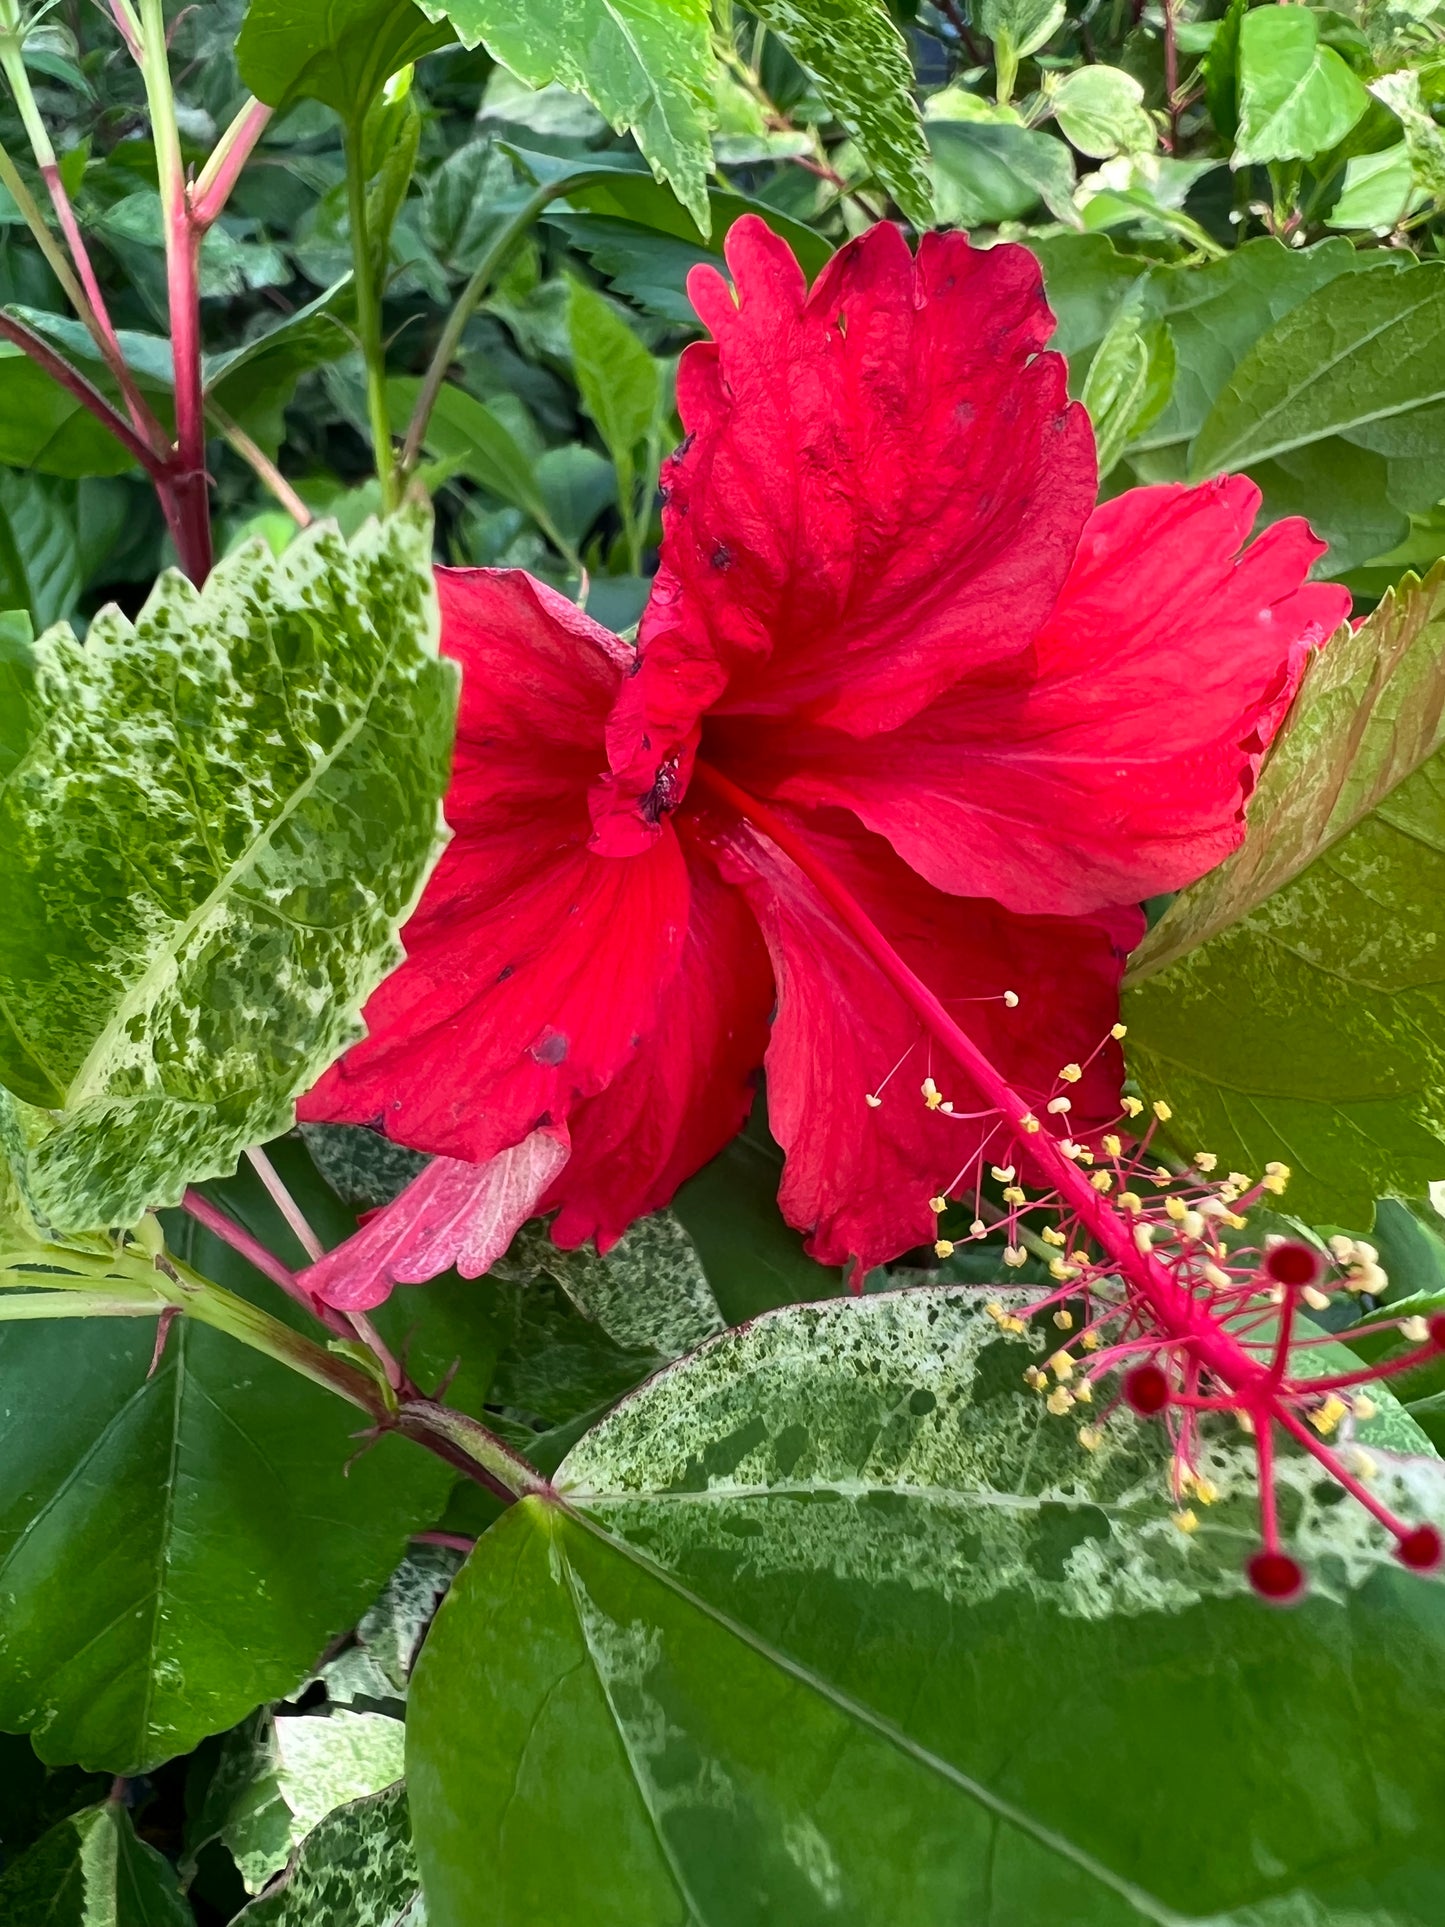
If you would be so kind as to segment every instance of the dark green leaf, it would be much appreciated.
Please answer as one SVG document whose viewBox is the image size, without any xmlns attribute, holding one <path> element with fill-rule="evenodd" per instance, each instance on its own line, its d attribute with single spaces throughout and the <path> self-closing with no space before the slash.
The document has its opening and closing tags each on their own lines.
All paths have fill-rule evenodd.
<svg viewBox="0 0 1445 1927">
<path fill-rule="evenodd" d="M 1015 219 L 1043 203 L 1055 217 L 1078 225 L 1073 203 L 1074 168 L 1066 145 L 1045 133 L 1005 123 L 970 122 L 929 119 L 928 137 L 935 168 L 938 220 L 969 229 Z"/>
<path fill-rule="evenodd" d="M 251 0 L 236 48 L 237 62 L 246 85 L 263 101 L 278 108 L 306 98 L 322 101 L 349 122 L 358 122 L 392 75 L 427 52 L 447 44 L 453 35 L 407 0 L 327 0 L 326 6 L 297 6 L 290 0 Z"/>
<path fill-rule="evenodd" d="M 38 630 L 72 615 L 81 587 L 81 565 L 75 485 L 39 476 L 24 476 L 0 467 L 0 607 L 25 610 Z"/>
<path fill-rule="evenodd" d="M 116 1803 L 105 1803 L 64 1820 L 0 1877 L 0 1918 L 7 1927 L 194 1927 L 194 1916 L 177 1888 L 174 1873 L 160 1853 L 136 1837 L 128 1812 Z"/>
<path fill-rule="evenodd" d="M 279 562 L 258 544 L 225 559 L 200 593 L 178 576 L 163 577 L 134 626 L 113 609 L 96 618 L 84 649 L 64 630 L 38 640 L 25 761 L 0 790 L 0 888 L 9 909 L 0 943 L 0 1073 L 32 1143 L 20 1174 L 33 1212 L 58 1230 L 134 1222 L 144 1208 L 175 1203 L 187 1183 L 232 1169 L 241 1150 L 288 1127 L 296 1097 L 360 1030 L 360 1003 L 401 954 L 396 937 L 435 855 L 454 708 L 455 673 L 437 659 L 427 530 L 411 517 L 365 530 L 349 548 L 324 524 L 299 539 Z"/>
<path fill-rule="evenodd" d="M 779 1313 L 715 1342 L 629 1399 L 570 1455 L 557 1476 L 563 1503 L 518 1505 L 482 1541 L 440 1612 L 413 1679 L 408 1787 L 432 1927 L 582 1920 L 596 1927 L 991 1921 L 1012 1927 L 1350 1920 L 1359 1927 L 1431 1927 L 1445 1891 L 1433 1817 L 1445 1792 L 1445 1756 L 1432 1708 L 1445 1679 L 1445 1594 L 1402 1573 L 1365 1513 L 1328 1504 L 1302 1464 L 1284 1461 L 1279 1484 L 1290 1541 L 1318 1563 L 1316 1596 L 1295 1614 L 1271 1613 L 1250 1597 L 1238 1566 L 1254 1535 L 1249 1443 L 1224 1427 L 1205 1449 L 1224 1496 L 1190 1539 L 1171 1525 L 1163 1433 L 1116 1414 L 1093 1455 L 1020 1382 L 1039 1342 L 1003 1339 L 969 1290 L 898 1293 Z M 1438 1466 L 1381 1468 L 1381 1487 L 1436 1516 L 1445 1504 Z M 1330 1766 L 1279 1789 L 1279 1751 L 1240 1742 L 1263 1728 Z M 1345 1748 L 1334 1743 L 1342 1705 L 1360 1710 Z"/>
<path fill-rule="evenodd" d="M 10 343 L 0 341 L 0 465 L 68 478 L 119 475 L 138 466 L 131 454 L 80 402 Z"/>
<path fill-rule="evenodd" d="M 1432 263 L 1338 280 L 1318 289 L 1259 340 L 1237 365 L 1200 430 L 1191 455 L 1191 472 L 1200 477 L 1233 469 L 1445 397 L 1445 365 L 1437 349 L 1445 324 L 1445 264 Z"/>
<path fill-rule="evenodd" d="M 626 487 L 632 475 L 635 451 L 656 426 L 663 389 L 658 365 L 630 326 L 596 293 L 575 280 L 569 284 L 568 323 L 574 371 L 585 410 L 596 425 Z"/>
</svg>

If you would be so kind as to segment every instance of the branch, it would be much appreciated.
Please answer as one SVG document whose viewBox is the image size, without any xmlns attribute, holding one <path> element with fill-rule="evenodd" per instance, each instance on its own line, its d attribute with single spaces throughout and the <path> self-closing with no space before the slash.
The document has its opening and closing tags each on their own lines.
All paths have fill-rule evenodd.
<svg viewBox="0 0 1445 1927">
<path fill-rule="evenodd" d="M 199 176 L 189 189 L 190 222 L 203 234 L 221 214 L 239 177 L 271 119 L 275 110 L 254 98 L 237 115 L 221 138 Z"/>
</svg>

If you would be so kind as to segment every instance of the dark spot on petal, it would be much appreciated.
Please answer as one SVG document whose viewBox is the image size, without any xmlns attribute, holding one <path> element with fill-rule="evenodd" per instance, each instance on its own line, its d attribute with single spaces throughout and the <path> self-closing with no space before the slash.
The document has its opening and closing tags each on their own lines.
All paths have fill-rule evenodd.
<svg viewBox="0 0 1445 1927">
<path fill-rule="evenodd" d="M 686 456 L 695 440 L 695 433 L 690 431 L 686 434 L 674 453 L 673 460 L 677 461 Z"/>
<path fill-rule="evenodd" d="M 679 757 L 675 754 L 659 767 L 651 788 L 638 798 L 638 807 L 644 821 L 654 825 L 676 808 L 682 799 L 683 787 L 678 771 Z"/>
<path fill-rule="evenodd" d="M 724 571 L 730 568 L 733 562 L 733 555 L 731 550 L 724 542 L 716 541 L 710 559 L 712 567 L 717 570 Z"/>
<path fill-rule="evenodd" d="M 514 974 L 515 966 L 509 963 L 501 968 L 497 975 L 496 982 L 500 983 L 505 981 Z"/>
<path fill-rule="evenodd" d="M 544 1034 L 531 1048 L 530 1053 L 539 1064 L 551 1067 L 560 1066 L 567 1057 L 570 1041 L 567 1034 L 553 1030 Z"/>
</svg>

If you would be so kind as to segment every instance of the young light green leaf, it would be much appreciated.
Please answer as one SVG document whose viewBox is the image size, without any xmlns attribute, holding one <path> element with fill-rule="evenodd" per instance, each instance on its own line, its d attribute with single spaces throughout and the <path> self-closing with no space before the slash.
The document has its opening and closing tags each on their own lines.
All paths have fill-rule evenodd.
<svg viewBox="0 0 1445 1927">
<path fill-rule="evenodd" d="M 399 1719 L 373 1712 L 339 1710 L 326 1714 L 282 1714 L 267 1719 L 257 1741 L 244 1739 L 243 1772 L 226 1777 L 233 1804 L 220 1825 L 219 1837 L 229 1849 L 249 1893 L 258 1893 L 286 1864 L 295 1848 L 324 1818 L 339 1807 L 394 1785 L 404 1771 L 404 1726 Z"/>
<path fill-rule="evenodd" d="M 658 365 L 632 329 L 598 293 L 573 279 L 568 290 L 568 327 L 574 371 L 585 411 L 596 425 L 617 468 L 621 488 L 629 487 L 634 472 L 636 451 L 655 427 L 663 390 Z"/>
<path fill-rule="evenodd" d="M 137 1838 L 127 1809 L 113 1800 L 63 1819 L 0 1875 L 0 1918 L 7 1927 L 194 1927 L 194 1916 L 178 1888 L 173 1870 L 157 1849 Z"/>
<path fill-rule="evenodd" d="M 1296 1460 L 1280 1469 L 1292 1543 L 1317 1565 L 1316 1596 L 1297 1614 L 1271 1614 L 1248 1597 L 1239 1564 L 1255 1533 L 1249 1445 L 1231 1427 L 1204 1447 L 1223 1497 L 1188 1538 L 1170 1522 L 1163 1432 L 1115 1414 L 1092 1455 L 1020 1378 L 1051 1341 L 1005 1339 L 969 1290 L 927 1289 L 785 1310 L 720 1338 L 641 1388 L 574 1449 L 557 1474 L 562 1503 L 515 1506 L 481 1542 L 438 1615 L 413 1679 L 408 1790 L 432 1927 L 513 1927 L 518 1920 L 587 1920 L 590 1927 L 828 1927 L 839 1920 L 949 1927 L 970 1919 L 1112 1927 L 1244 1918 L 1263 1893 L 1292 1896 L 1298 1919 L 1336 1919 L 1366 1890 L 1372 1927 L 1392 1916 L 1425 1927 L 1410 1883 L 1440 1884 L 1431 1823 L 1445 1768 L 1431 1725 L 1445 1597 L 1400 1573 L 1374 1523 L 1324 1502 Z M 1328 1752 L 1342 1702 L 1373 1710 L 1326 1775 L 1300 1777 L 1286 1802 L 1270 1796 L 1271 1759 L 1238 1745 L 1241 1719 Z M 1382 1463 L 1381 1479 L 1416 1512 L 1442 1513 L 1445 1473 L 1429 1460 Z M 1387 1841 L 1376 1824 L 1371 1789 L 1408 1760 Z M 1152 1746 L 1139 1736 L 1179 1730 L 1188 1746 Z M 1051 1743 L 1015 1744 L 1041 1718 Z"/>
<path fill-rule="evenodd" d="M 134 625 L 113 608 L 96 618 L 83 649 L 67 630 L 50 631 L 11 665 L 29 678 L 23 759 L 0 782 L 0 895 L 8 906 L 0 948 L 0 1097 L 27 1121 L 28 1151 L 17 1173 L 36 1219 L 59 1233 L 133 1222 L 145 1208 L 176 1203 L 187 1183 L 231 1170 L 242 1150 L 289 1127 L 295 1099 L 360 1031 L 360 1004 L 401 954 L 397 934 L 437 853 L 455 699 L 455 671 L 438 660 L 428 528 L 413 515 L 365 528 L 351 546 L 323 524 L 296 541 L 279 561 L 259 542 L 226 558 L 201 592 L 175 574 L 162 578 Z"/>
<path fill-rule="evenodd" d="M 7 1392 L 0 1424 L 0 1726 L 32 1732 L 41 1757 L 132 1773 L 146 1770 L 236 1722 L 259 1702 L 287 1696 L 304 1681 L 327 1641 L 354 1624 L 396 1563 L 410 1533 L 432 1522 L 451 1479 L 440 1463 L 394 1439 L 357 1455 L 355 1411 L 294 1372 L 184 1318 L 173 1325 L 159 1368 L 147 1377 L 156 1330 L 150 1319 L 0 1323 L 0 1374 Z"/>
<path fill-rule="evenodd" d="M 1166 324 L 1145 314 L 1143 289 L 1124 304 L 1091 359 L 1081 396 L 1094 424 L 1100 479 L 1110 474 L 1135 433 L 1157 418 L 1169 400 L 1175 376 L 1175 349 Z"/>
<path fill-rule="evenodd" d="M 430 18 L 409 0 L 329 0 L 325 6 L 296 6 L 292 0 L 251 0 L 235 49 L 242 80 L 265 103 L 280 108 L 302 99 L 318 99 L 350 123 L 359 123 L 390 77 L 425 53 L 446 45 L 453 37 L 437 11 Z"/>
<path fill-rule="evenodd" d="M 908 49 L 881 0 L 755 0 L 750 10 L 814 76 L 828 108 L 854 137 L 874 174 L 912 223 L 925 228 L 933 221 L 932 190 L 926 167 L 927 153 L 913 91 L 913 75 Z"/>
<path fill-rule="evenodd" d="M 1239 25 L 1239 118 L 1235 138 L 1234 165 L 1312 157 L 1336 145 L 1361 117 L 1370 101 L 1363 84 L 1334 48 L 1320 44 L 1317 18 L 1307 7 L 1266 5 L 1246 12 Z"/>
<path fill-rule="evenodd" d="M 1121 153 L 1151 153 L 1157 144 L 1157 128 L 1143 105 L 1144 88 L 1133 76 L 1117 68 L 1099 64 L 1077 68 L 1061 77 L 1045 76 L 1045 96 L 1066 138 L 1083 153 L 1098 158 L 1108 158 Z"/>
<path fill-rule="evenodd" d="M 1135 954 L 1126 1004 L 1132 1067 L 1151 1094 L 1168 1098 L 1182 1134 L 1244 1170 L 1276 1157 L 1293 1165 L 1291 1204 L 1313 1222 L 1369 1223 L 1375 1197 L 1394 1189 L 1419 1193 L 1445 1171 L 1445 915 L 1445 571 L 1442 566 L 1421 585 L 1408 578 L 1357 631 L 1338 635 L 1313 665 L 1251 801 L 1246 842 L 1234 856 L 1178 898 Z"/>
<path fill-rule="evenodd" d="M 1412 69 L 1383 75 L 1370 83 L 1370 91 L 1394 113 L 1404 129 L 1405 143 L 1415 182 L 1435 201 L 1445 200 L 1445 132 L 1435 120 L 1424 97 L 1420 74 Z"/>
<path fill-rule="evenodd" d="M 1445 397 L 1445 362 L 1438 349 L 1445 326 L 1445 263 L 1428 263 L 1343 277 L 1317 290 L 1258 340 L 1236 366 L 1201 427 L 1191 453 L 1191 473 L 1197 478 L 1231 470 Z"/>
<path fill-rule="evenodd" d="M 1418 197 L 1409 146 L 1402 140 L 1393 146 L 1377 152 L 1352 157 L 1346 164 L 1341 190 L 1325 220 L 1329 227 L 1345 230 L 1371 230 L 1387 234 L 1403 220 Z"/>
<path fill-rule="evenodd" d="M 425 1907 L 421 1897 L 404 1785 L 396 1785 L 333 1810 L 308 1834 L 295 1851 L 282 1878 L 234 1917 L 233 1927 L 408 1927 L 425 1927 Z"/>
<path fill-rule="evenodd" d="M 1045 44 L 1062 24 L 1065 14 L 1064 0 L 981 0 L 977 16 L 980 30 L 993 42 L 1006 41 L 1015 60 L 1027 57 Z"/>
<path fill-rule="evenodd" d="M 557 82 L 588 98 L 618 132 L 632 131 L 658 179 L 668 181 L 705 235 L 710 223 L 705 179 L 712 160 L 708 136 L 715 119 L 710 23 L 706 0 L 568 0 L 565 5 L 536 6 L 529 0 L 420 0 L 425 13 L 435 21 L 447 20 L 466 46 L 481 45 L 533 88 Z"/>
</svg>

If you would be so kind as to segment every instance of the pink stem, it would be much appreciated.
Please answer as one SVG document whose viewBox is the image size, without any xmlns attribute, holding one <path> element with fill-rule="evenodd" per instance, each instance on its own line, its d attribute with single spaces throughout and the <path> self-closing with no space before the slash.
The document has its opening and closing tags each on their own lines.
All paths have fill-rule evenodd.
<svg viewBox="0 0 1445 1927">
<path fill-rule="evenodd" d="M 225 207 L 243 170 L 275 111 L 258 100 L 252 100 L 239 114 L 218 143 L 205 167 L 189 191 L 190 220 L 193 227 L 202 234 L 212 226 Z"/>
<path fill-rule="evenodd" d="M 476 1545 L 475 1539 L 464 1535 L 439 1531 L 425 1531 L 411 1535 L 413 1543 L 431 1545 L 456 1550 L 469 1555 Z"/>
<path fill-rule="evenodd" d="M 181 529 L 179 543 L 181 564 L 194 583 L 203 585 L 212 568 L 213 552 L 205 452 L 205 423 L 198 273 L 198 255 L 202 236 L 192 228 L 183 193 L 168 208 L 167 277 L 174 371 L 177 464 L 171 478 Z"/>
<path fill-rule="evenodd" d="M 325 1249 L 287 1187 L 264 1150 L 258 1146 L 247 1149 L 246 1156 L 269 1195 L 311 1261 L 318 1262 L 325 1254 Z"/>
<path fill-rule="evenodd" d="M 334 1330 L 345 1333 L 348 1329 L 330 1309 L 319 1304 L 291 1272 L 257 1238 L 193 1188 L 187 1188 L 181 1203 L 187 1213 L 235 1251 L 312 1315 L 319 1317 Z"/>
<path fill-rule="evenodd" d="M 1364 1483 L 1349 1472 L 1337 1454 L 1328 1447 L 1291 1412 L 1282 1408 L 1278 1413 L 1279 1422 L 1313 1458 L 1323 1465 L 1330 1475 L 1388 1530 L 1397 1537 L 1402 1537 L 1409 1530 L 1369 1489 Z"/>
</svg>

